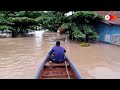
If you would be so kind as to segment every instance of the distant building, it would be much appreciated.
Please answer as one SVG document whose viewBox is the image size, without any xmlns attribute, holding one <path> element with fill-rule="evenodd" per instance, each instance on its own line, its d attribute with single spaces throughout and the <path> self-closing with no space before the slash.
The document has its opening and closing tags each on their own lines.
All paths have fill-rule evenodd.
<svg viewBox="0 0 120 90">
<path fill-rule="evenodd" d="M 116 15 L 117 16 L 117 20 L 111 20 L 113 21 L 110 20 L 106 21 L 102 21 L 102 22 L 97 24 L 96 27 L 96 29 L 98 33 L 99 37 L 99 41 L 100 41 L 111 44 L 120 45 L 120 11 L 96 11 L 97 13 L 103 15 L 104 16 L 108 14 L 108 15 L 112 14 L 110 15 Z"/>
</svg>

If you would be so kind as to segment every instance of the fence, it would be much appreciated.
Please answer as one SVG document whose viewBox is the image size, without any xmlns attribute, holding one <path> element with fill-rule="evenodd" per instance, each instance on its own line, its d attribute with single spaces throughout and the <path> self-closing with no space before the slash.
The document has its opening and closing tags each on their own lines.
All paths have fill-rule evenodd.
<svg viewBox="0 0 120 90">
<path fill-rule="evenodd" d="M 112 35 L 112 44 L 119 45 L 120 45 L 120 34 L 116 34 Z"/>
</svg>

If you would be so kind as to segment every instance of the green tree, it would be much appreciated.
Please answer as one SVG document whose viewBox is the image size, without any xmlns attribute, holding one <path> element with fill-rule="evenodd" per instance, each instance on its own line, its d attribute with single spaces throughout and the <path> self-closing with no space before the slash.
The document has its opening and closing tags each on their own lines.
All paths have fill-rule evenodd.
<svg viewBox="0 0 120 90">
<path fill-rule="evenodd" d="M 63 25 L 64 28 L 70 31 L 70 36 L 77 38 L 75 39 L 84 38 L 86 41 L 87 43 L 89 39 L 95 40 L 97 38 L 97 34 L 95 30 L 95 27 L 94 27 L 96 23 L 101 21 L 102 19 L 103 21 L 103 17 L 91 11 L 77 11 L 75 12 L 71 15 L 67 17 L 63 20 L 66 20 L 64 21 L 65 23 Z"/>
<path fill-rule="evenodd" d="M 12 31 L 12 37 L 16 37 L 19 35 L 17 34 L 25 35 L 23 34 L 27 33 L 27 29 L 34 27 L 38 25 L 38 21 L 37 23 L 36 18 L 40 16 L 42 13 L 41 11 L 1 11 L 0 14 L 1 18 L 0 16 L 0 25 L 1 29 L 4 27 L 8 27 L 5 29 L 8 29 Z"/>
<path fill-rule="evenodd" d="M 63 12 L 57 11 L 50 11 L 48 12 L 47 12 L 43 14 L 41 15 L 43 16 L 38 17 L 37 20 L 42 26 L 43 28 L 48 29 L 51 31 L 55 31 L 56 32 L 58 28 L 62 25 L 64 21 L 65 13 L 69 11 L 61 11 Z"/>
</svg>

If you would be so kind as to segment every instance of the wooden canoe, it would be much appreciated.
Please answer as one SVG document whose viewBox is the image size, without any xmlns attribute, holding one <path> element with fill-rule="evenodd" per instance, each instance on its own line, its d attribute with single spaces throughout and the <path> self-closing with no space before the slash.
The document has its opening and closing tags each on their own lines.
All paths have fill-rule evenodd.
<svg viewBox="0 0 120 90">
<path fill-rule="evenodd" d="M 79 74 L 76 70 L 75 68 L 67 57 L 66 56 L 66 61 L 63 63 L 59 63 L 59 64 L 51 62 L 47 59 L 49 59 L 49 56 L 46 57 L 46 58 L 39 69 L 35 77 L 35 79 L 81 79 L 80 75 Z"/>
</svg>

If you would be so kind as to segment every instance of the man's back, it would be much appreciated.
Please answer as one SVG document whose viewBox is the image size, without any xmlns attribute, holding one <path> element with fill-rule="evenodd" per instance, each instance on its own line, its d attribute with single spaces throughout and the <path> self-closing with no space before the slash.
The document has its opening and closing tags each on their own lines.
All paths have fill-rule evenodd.
<svg viewBox="0 0 120 90">
<path fill-rule="evenodd" d="M 54 46 L 50 52 L 51 53 L 53 53 L 54 51 L 55 55 L 54 57 L 55 61 L 59 62 L 63 62 L 64 60 L 65 53 L 64 55 L 65 51 L 65 49 L 63 47 L 59 46 Z"/>
<path fill-rule="evenodd" d="M 60 41 L 57 41 L 56 44 L 57 45 L 53 47 L 49 53 L 50 57 L 51 60 L 55 62 L 63 62 L 65 58 L 64 59 L 65 55 L 64 53 L 67 51 L 62 47 L 60 45 Z M 50 54 L 53 54 L 54 52 L 54 56 Z"/>
<path fill-rule="evenodd" d="M 64 51 L 65 49 L 63 47 L 59 46 L 54 46 L 53 49 L 55 53 L 55 56 L 56 60 L 60 61 L 63 60 L 64 60 Z"/>
</svg>

